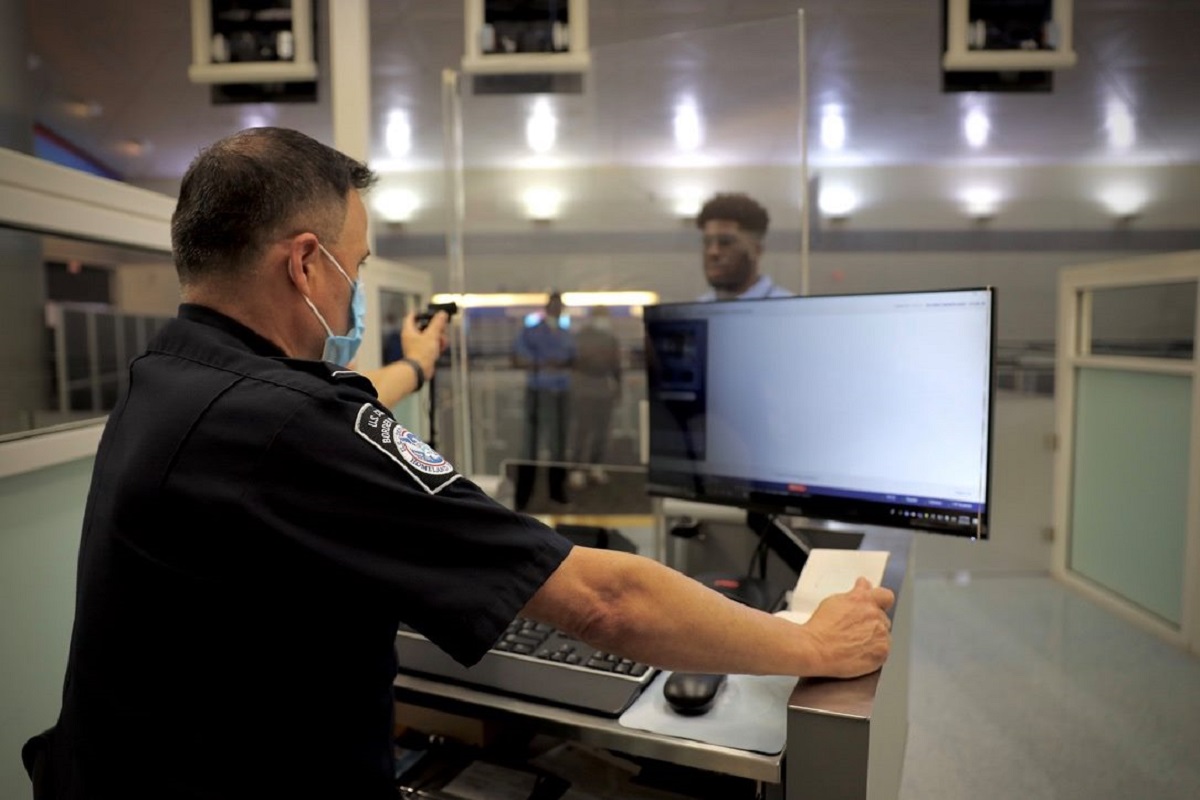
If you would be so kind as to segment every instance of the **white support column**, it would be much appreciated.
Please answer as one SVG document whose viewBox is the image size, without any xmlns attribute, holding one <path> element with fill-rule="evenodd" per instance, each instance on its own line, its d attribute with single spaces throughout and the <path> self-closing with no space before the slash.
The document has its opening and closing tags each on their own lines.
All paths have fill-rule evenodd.
<svg viewBox="0 0 1200 800">
<path fill-rule="evenodd" d="M 369 160 L 371 133 L 371 88 L 369 0 L 339 0 L 328 3 L 331 74 L 331 98 L 334 147 L 354 159 L 365 162 Z M 368 245 L 374 250 L 374 227 L 368 234 Z"/>
</svg>

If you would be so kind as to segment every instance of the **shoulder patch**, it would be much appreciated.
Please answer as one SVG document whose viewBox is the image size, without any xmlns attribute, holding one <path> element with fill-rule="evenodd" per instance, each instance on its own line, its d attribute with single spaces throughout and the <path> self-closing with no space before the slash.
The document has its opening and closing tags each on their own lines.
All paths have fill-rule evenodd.
<svg viewBox="0 0 1200 800">
<path fill-rule="evenodd" d="M 361 437 L 398 464 L 428 493 L 436 494 L 461 476 L 448 461 L 393 418 L 370 403 L 364 403 L 358 413 L 355 424 L 355 432 Z"/>
</svg>

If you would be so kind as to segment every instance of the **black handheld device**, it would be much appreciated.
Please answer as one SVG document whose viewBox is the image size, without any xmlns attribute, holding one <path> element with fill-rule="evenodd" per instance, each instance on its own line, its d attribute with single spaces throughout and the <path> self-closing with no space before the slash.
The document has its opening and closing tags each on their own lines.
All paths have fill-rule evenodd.
<svg viewBox="0 0 1200 800">
<path fill-rule="evenodd" d="M 458 307 L 455 302 L 439 303 L 434 303 L 430 302 L 424 311 L 420 312 L 416 317 L 416 324 L 419 330 L 424 330 L 429 324 L 434 316 L 440 311 L 446 312 L 449 317 L 453 317 L 457 313 Z"/>
</svg>

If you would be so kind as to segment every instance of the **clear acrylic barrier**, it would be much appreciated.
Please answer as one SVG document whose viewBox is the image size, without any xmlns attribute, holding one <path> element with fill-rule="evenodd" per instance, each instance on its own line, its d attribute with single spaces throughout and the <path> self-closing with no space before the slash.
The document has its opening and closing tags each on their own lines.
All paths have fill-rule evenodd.
<svg viewBox="0 0 1200 800">
<path fill-rule="evenodd" d="M 440 381 L 436 402 L 440 447 L 473 473 L 504 476 L 529 512 L 648 513 L 640 463 L 640 405 L 645 396 L 640 305 L 585 293 L 642 290 L 656 293 L 661 301 L 692 301 L 705 292 L 700 239 L 693 220 L 703 200 L 720 191 L 746 191 L 770 210 L 775 225 L 797 229 L 801 203 L 798 17 L 791 16 L 593 48 L 582 94 L 478 94 L 471 75 L 459 76 L 456 94 L 447 97 L 448 185 L 461 180 L 460 214 L 451 236 L 450 292 L 513 292 L 533 294 L 495 306 L 463 309 L 461 336 L 454 343 L 454 381 Z M 521 365 L 516 356 L 522 336 L 556 340 L 581 358 L 559 377 Z M 798 251 L 768 248 L 760 269 L 794 292 L 800 288 Z M 566 302 L 559 330 L 541 328 L 548 292 L 564 292 Z M 523 130 L 527 147 L 514 154 L 496 130 Z M 542 464 L 532 485 L 516 486 L 519 462 Z M 514 205 L 523 206 L 528 228 L 515 229 L 503 221 Z"/>
</svg>

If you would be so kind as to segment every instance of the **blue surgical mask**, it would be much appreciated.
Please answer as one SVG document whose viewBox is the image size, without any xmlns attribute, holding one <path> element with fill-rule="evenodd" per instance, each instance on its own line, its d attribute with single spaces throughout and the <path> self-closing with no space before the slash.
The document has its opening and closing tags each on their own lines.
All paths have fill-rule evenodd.
<svg viewBox="0 0 1200 800">
<path fill-rule="evenodd" d="M 365 326 L 365 297 L 361 277 L 353 282 L 340 264 L 322 244 L 318 243 L 319 248 L 335 266 L 352 288 L 351 307 L 352 317 L 350 330 L 344 335 L 336 335 L 308 297 L 303 298 L 327 332 L 322 360 L 342 366 L 346 366 L 352 361 L 362 342 Z"/>
</svg>

